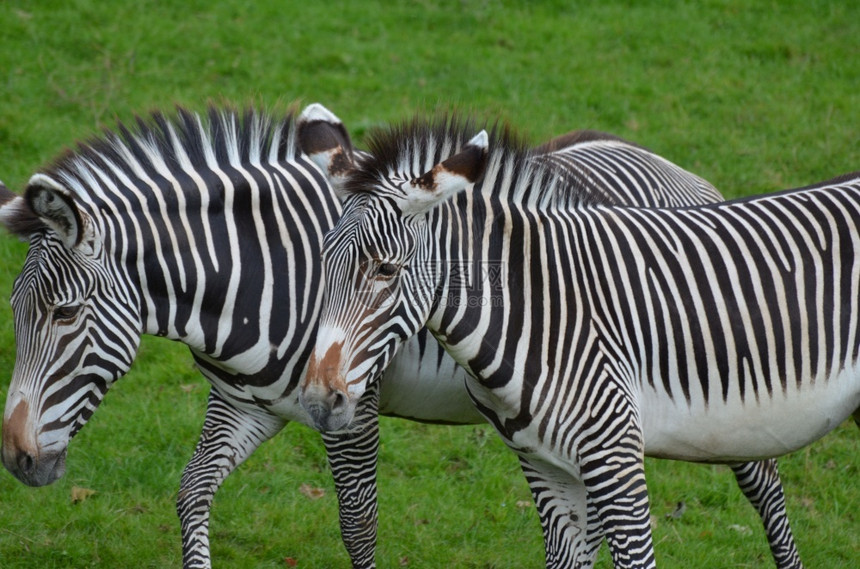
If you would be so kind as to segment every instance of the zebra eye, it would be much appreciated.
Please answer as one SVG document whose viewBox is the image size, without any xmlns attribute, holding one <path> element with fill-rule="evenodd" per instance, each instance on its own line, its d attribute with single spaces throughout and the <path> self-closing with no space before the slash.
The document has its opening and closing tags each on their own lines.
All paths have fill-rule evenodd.
<svg viewBox="0 0 860 569">
<path fill-rule="evenodd" d="M 53 313 L 53 318 L 55 321 L 62 320 L 70 320 L 76 317 L 83 305 L 77 304 L 79 305 L 72 305 L 58 306 L 54 308 Z"/>
<path fill-rule="evenodd" d="M 377 268 L 376 272 L 376 276 L 382 278 L 391 278 L 397 275 L 400 269 L 398 265 L 391 263 L 380 263 Z"/>
</svg>

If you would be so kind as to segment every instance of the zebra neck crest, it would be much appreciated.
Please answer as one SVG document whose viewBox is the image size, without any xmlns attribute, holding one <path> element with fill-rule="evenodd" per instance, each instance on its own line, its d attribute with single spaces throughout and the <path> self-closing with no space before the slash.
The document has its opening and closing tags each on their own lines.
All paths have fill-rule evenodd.
<svg viewBox="0 0 860 569">
<path fill-rule="evenodd" d="M 111 199 L 112 187 L 133 185 L 137 192 L 170 193 L 171 185 L 157 182 L 165 179 L 170 180 L 230 166 L 270 163 L 292 159 L 299 155 L 293 109 L 279 115 L 249 108 L 243 111 L 212 106 L 204 116 L 179 107 L 172 116 L 157 111 L 144 118 L 138 117 L 132 128 L 120 122 L 115 129 L 106 131 L 100 136 L 78 144 L 74 150 L 68 151 L 43 170 L 42 174 L 62 185 L 82 203 L 99 202 Z"/>
<path fill-rule="evenodd" d="M 409 121 L 371 132 L 368 141 L 370 156 L 350 176 L 345 185 L 346 193 L 384 193 L 393 191 L 385 180 L 418 182 L 437 165 L 461 151 L 482 128 L 476 120 L 453 113 L 440 115 L 432 118 L 418 117 Z M 489 144 L 487 154 L 487 166 L 482 179 L 475 185 L 479 192 L 490 197 L 527 207 L 542 208 L 566 207 L 604 203 L 599 197 L 584 187 L 584 180 L 551 164 L 534 162 L 536 151 L 529 148 L 523 138 L 504 125 L 497 123 L 489 127 Z"/>
</svg>

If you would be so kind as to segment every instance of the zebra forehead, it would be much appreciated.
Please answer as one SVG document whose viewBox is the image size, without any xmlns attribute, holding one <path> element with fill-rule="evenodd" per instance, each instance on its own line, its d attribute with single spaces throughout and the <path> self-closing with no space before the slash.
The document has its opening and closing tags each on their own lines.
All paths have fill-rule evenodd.
<svg viewBox="0 0 860 569">
<path fill-rule="evenodd" d="M 13 303 L 24 294 L 32 294 L 45 300 L 51 302 L 61 298 L 73 298 L 91 285 L 94 278 L 90 271 L 91 267 L 80 262 L 81 259 L 72 254 L 52 233 L 45 231 L 33 237 L 28 254 L 21 271 L 15 281 L 12 292 Z"/>
</svg>

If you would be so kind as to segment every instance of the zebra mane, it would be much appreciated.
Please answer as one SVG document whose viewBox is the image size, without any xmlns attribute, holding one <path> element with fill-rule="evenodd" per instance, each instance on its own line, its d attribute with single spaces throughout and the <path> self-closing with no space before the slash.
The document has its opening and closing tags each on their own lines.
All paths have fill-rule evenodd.
<svg viewBox="0 0 860 569">
<path fill-rule="evenodd" d="M 294 158 L 301 152 L 296 138 L 295 107 L 276 115 L 249 106 L 240 111 L 230 107 L 210 105 L 206 113 L 199 114 L 178 106 L 172 114 L 155 111 L 144 117 L 138 116 L 131 127 L 121 122 L 114 128 L 103 131 L 101 135 L 79 143 L 41 171 L 67 185 L 77 195 L 87 194 L 95 172 L 115 179 L 121 174 L 132 180 L 140 179 L 142 174 L 157 180 L 166 176 L 181 176 L 191 171 L 208 171 L 218 166 L 263 163 Z"/>
<path fill-rule="evenodd" d="M 532 149 L 522 136 L 512 130 L 509 125 L 499 122 L 487 126 L 470 117 L 454 113 L 444 113 L 429 117 L 419 116 L 406 121 L 370 131 L 366 142 L 371 155 L 348 178 L 344 190 L 349 193 L 368 193 L 381 181 L 394 175 L 408 179 L 418 177 L 431 169 L 434 165 L 459 152 L 468 141 L 484 127 L 489 131 L 488 165 L 482 180 L 478 182 L 482 192 L 516 204 L 531 205 L 540 208 L 602 203 L 599 197 L 586 189 L 586 179 L 547 162 L 535 162 L 534 158 L 546 152 L 544 148 Z"/>
<path fill-rule="evenodd" d="M 119 187 L 123 186 L 121 177 L 134 183 L 144 177 L 154 180 L 187 176 L 189 172 L 210 171 L 220 166 L 261 163 L 293 158 L 300 153 L 296 135 L 295 106 L 276 115 L 249 107 L 240 112 L 232 107 L 210 105 L 203 116 L 178 106 L 171 116 L 157 110 L 144 117 L 138 116 L 132 126 L 119 122 L 114 129 L 106 129 L 100 135 L 78 143 L 63 153 L 40 172 L 60 182 L 84 202 L 92 202 L 94 189 L 100 187 L 99 178 L 105 176 Z M 46 227 L 22 198 L 6 205 L 0 219 L 9 231 L 24 238 Z M 149 184 L 137 183 L 137 190 L 145 190 Z"/>
</svg>

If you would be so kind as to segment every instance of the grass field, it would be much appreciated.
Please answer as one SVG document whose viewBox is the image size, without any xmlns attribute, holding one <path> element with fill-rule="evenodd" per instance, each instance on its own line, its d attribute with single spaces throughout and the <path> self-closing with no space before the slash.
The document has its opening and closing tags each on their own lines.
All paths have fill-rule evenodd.
<svg viewBox="0 0 860 569">
<path fill-rule="evenodd" d="M 320 101 L 337 113 L 358 141 L 370 126 L 439 105 L 454 105 L 505 118 L 536 141 L 577 128 L 595 128 L 633 139 L 708 179 L 729 198 L 807 184 L 860 168 L 860 3 L 809 0 L 773 2 L 730 0 L 697 2 L 423 1 L 365 2 L 223 1 L 5 1 L 0 3 L 0 179 L 19 192 L 31 173 L 79 139 L 153 108 L 170 109 L 176 102 L 200 110 L 208 100 L 261 103 Z M 118 383 L 70 448 L 67 476 L 53 486 L 32 490 L 0 471 L 0 568 L 178 567 L 181 561 L 178 524 L 173 509 L 180 472 L 193 450 L 202 420 L 207 389 L 182 347 L 148 337 L 132 372 Z M 516 462 L 487 427 L 438 427 L 384 419 L 380 474 L 380 567 L 540 568 L 542 544 L 538 520 Z M 263 447 L 225 483 L 215 500 L 211 544 L 216 567 L 346 567 L 348 562 L 339 538 L 333 488 L 318 434 L 295 425 Z M 768 567 L 769 553 L 758 521 L 726 468 L 648 461 L 658 563 L 663 567 Z M 781 461 L 789 511 L 802 556 L 808 567 L 855 567 L 860 559 L 860 495 L 857 428 L 846 424 L 822 441 Z M 0 295 L 7 298 L 26 251 L 26 244 L 0 237 Z M 4 399 L 14 359 L 11 310 L 0 302 L 0 399 Z M 302 484 L 325 492 L 313 500 L 301 491 Z M 679 501 L 687 506 L 678 519 L 670 516 Z M 80 488 L 96 491 L 74 504 Z M 598 566 L 612 566 L 604 550 Z"/>
</svg>

